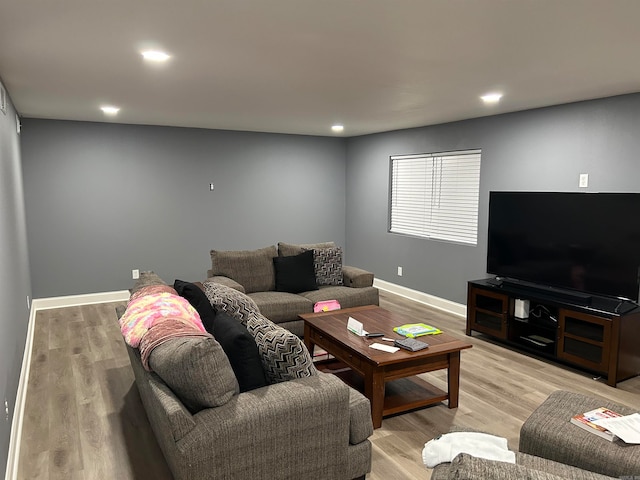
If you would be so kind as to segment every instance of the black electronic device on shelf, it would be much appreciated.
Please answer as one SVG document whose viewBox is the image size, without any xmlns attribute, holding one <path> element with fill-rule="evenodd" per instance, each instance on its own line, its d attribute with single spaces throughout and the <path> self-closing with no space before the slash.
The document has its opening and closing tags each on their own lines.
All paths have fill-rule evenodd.
<svg viewBox="0 0 640 480">
<path fill-rule="evenodd" d="M 512 282 L 515 288 L 538 288 L 549 297 L 565 297 L 575 304 L 590 305 L 593 296 L 602 296 L 616 300 L 612 306 L 620 313 L 636 307 L 640 286 L 640 207 L 640 193 L 522 192 L 495 192 L 490 192 L 487 261 L 487 272 L 500 277 L 491 283 L 503 285 Z M 618 304 L 616 296 L 626 300 Z"/>
</svg>

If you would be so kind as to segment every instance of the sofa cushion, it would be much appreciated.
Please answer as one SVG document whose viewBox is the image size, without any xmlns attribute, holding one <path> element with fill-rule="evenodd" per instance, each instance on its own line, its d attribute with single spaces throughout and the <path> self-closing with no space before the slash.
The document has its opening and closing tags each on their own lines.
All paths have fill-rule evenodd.
<svg viewBox="0 0 640 480">
<path fill-rule="evenodd" d="M 162 293 L 166 293 L 177 296 L 178 294 L 175 289 L 171 286 L 164 284 L 155 284 L 153 285 L 147 285 L 137 289 L 132 293 L 130 297 L 129 302 L 130 303 L 137 299 L 145 296 L 158 294 Z"/>
<path fill-rule="evenodd" d="M 374 287 L 354 288 L 343 286 L 323 286 L 315 291 L 302 292 L 298 295 L 302 296 L 313 303 L 326 300 L 337 300 L 343 309 L 353 307 L 367 305 L 379 305 L 379 294 L 378 289 Z"/>
<path fill-rule="evenodd" d="M 180 296 L 184 297 L 195 308 L 199 315 L 203 325 L 209 333 L 213 333 L 213 324 L 216 313 L 203 290 L 198 286 L 196 284 L 176 279 L 174 283 L 174 288 Z"/>
<path fill-rule="evenodd" d="M 318 374 L 306 347 L 299 337 L 287 330 L 274 324 L 262 315 L 258 315 L 249 319 L 247 327 L 253 336 L 260 351 L 264 370 L 269 383 L 277 383 Z"/>
<path fill-rule="evenodd" d="M 282 242 L 278 242 L 278 256 L 287 256 L 296 255 L 301 253 L 305 250 L 309 250 L 327 248 L 334 247 L 336 246 L 334 242 L 325 242 L 309 244 L 291 244 Z"/>
<path fill-rule="evenodd" d="M 230 287 L 242 293 L 246 293 L 244 288 L 242 285 L 228 277 L 219 275 L 215 276 L 211 276 L 207 278 L 207 280 Z"/>
<path fill-rule="evenodd" d="M 267 382 L 263 368 L 260 352 L 253 337 L 239 321 L 224 312 L 220 312 L 215 318 L 213 336 L 219 342 L 228 358 L 239 385 L 240 393 L 265 386 Z"/>
<path fill-rule="evenodd" d="M 338 286 L 343 284 L 342 257 L 342 247 L 330 247 L 328 248 L 315 248 L 312 250 L 316 282 L 318 286 L 331 285 Z"/>
<path fill-rule="evenodd" d="M 151 271 L 141 271 L 139 277 L 131 290 L 132 295 L 142 288 L 152 285 L 167 285 L 155 272 Z"/>
<path fill-rule="evenodd" d="M 215 339 L 208 337 L 180 337 L 165 342 L 153 349 L 149 357 L 149 363 L 152 369 L 173 391 L 187 408 L 193 413 L 206 408 L 219 406 L 228 402 L 233 396 L 239 392 L 239 386 L 228 359 L 221 346 Z"/>
<path fill-rule="evenodd" d="M 539 480 L 560 480 L 569 478 L 577 480 L 607 480 L 611 478 L 591 472 L 573 467 L 566 466 L 564 473 L 559 475 L 555 472 L 549 472 L 528 467 L 521 465 L 484 459 L 466 454 L 461 454 L 455 457 L 450 465 L 447 477 L 446 478 L 454 480 L 475 480 L 498 479 Z"/>
<path fill-rule="evenodd" d="M 314 251 L 306 251 L 297 255 L 282 257 L 274 257 L 273 260 L 275 270 L 276 286 L 276 291 L 294 293 L 317 289 L 314 259 Z"/>
<path fill-rule="evenodd" d="M 249 295 L 258 307 L 261 314 L 276 323 L 298 319 L 298 315 L 302 313 L 311 313 L 313 310 L 313 302 L 299 294 L 295 294 L 284 292 L 270 291 L 272 292 L 256 292 Z"/>
<path fill-rule="evenodd" d="M 270 246 L 258 250 L 230 251 L 223 251 L 211 250 L 212 270 L 213 276 L 220 275 L 227 276 L 239 283 L 244 287 L 246 293 L 250 293 L 258 291 L 269 291 L 275 289 L 275 273 L 272 258 L 277 256 L 276 246 Z"/>
<path fill-rule="evenodd" d="M 230 287 L 211 281 L 206 281 L 204 284 L 204 291 L 212 306 L 217 312 L 224 311 L 241 322 L 246 325 L 247 319 L 252 316 L 260 313 L 259 309 L 253 300 L 246 295 Z"/>
</svg>

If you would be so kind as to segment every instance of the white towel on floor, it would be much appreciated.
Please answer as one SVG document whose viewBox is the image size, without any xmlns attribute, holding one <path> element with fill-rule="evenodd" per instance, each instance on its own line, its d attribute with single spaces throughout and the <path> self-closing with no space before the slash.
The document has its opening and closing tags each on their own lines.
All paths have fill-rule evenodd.
<svg viewBox="0 0 640 480">
<path fill-rule="evenodd" d="M 484 433 L 474 432 L 452 432 L 440 436 L 426 443 L 422 453 L 423 461 L 428 468 L 433 468 L 440 463 L 451 462 L 459 453 L 466 453 L 475 457 L 482 458 L 510 463 L 515 463 L 515 453 L 508 450 L 507 439 Z"/>
</svg>

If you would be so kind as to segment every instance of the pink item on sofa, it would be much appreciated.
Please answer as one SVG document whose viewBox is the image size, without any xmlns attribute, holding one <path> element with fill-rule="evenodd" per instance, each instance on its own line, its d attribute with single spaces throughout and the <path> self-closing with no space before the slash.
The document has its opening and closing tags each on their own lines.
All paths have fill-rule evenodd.
<svg viewBox="0 0 640 480">
<path fill-rule="evenodd" d="M 325 301 L 320 301 L 315 303 L 313 311 L 316 313 L 321 312 L 325 312 L 342 309 L 340 303 L 336 300 L 329 300 Z"/>
</svg>

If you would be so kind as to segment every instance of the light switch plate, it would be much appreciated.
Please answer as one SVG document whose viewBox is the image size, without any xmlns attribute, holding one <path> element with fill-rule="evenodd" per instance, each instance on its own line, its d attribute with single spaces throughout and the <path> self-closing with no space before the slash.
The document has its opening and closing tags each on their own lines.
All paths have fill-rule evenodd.
<svg viewBox="0 0 640 480">
<path fill-rule="evenodd" d="M 582 188 L 587 188 L 588 186 L 588 174 L 584 173 L 586 174 L 580 174 L 579 179 L 579 187 Z"/>
</svg>

